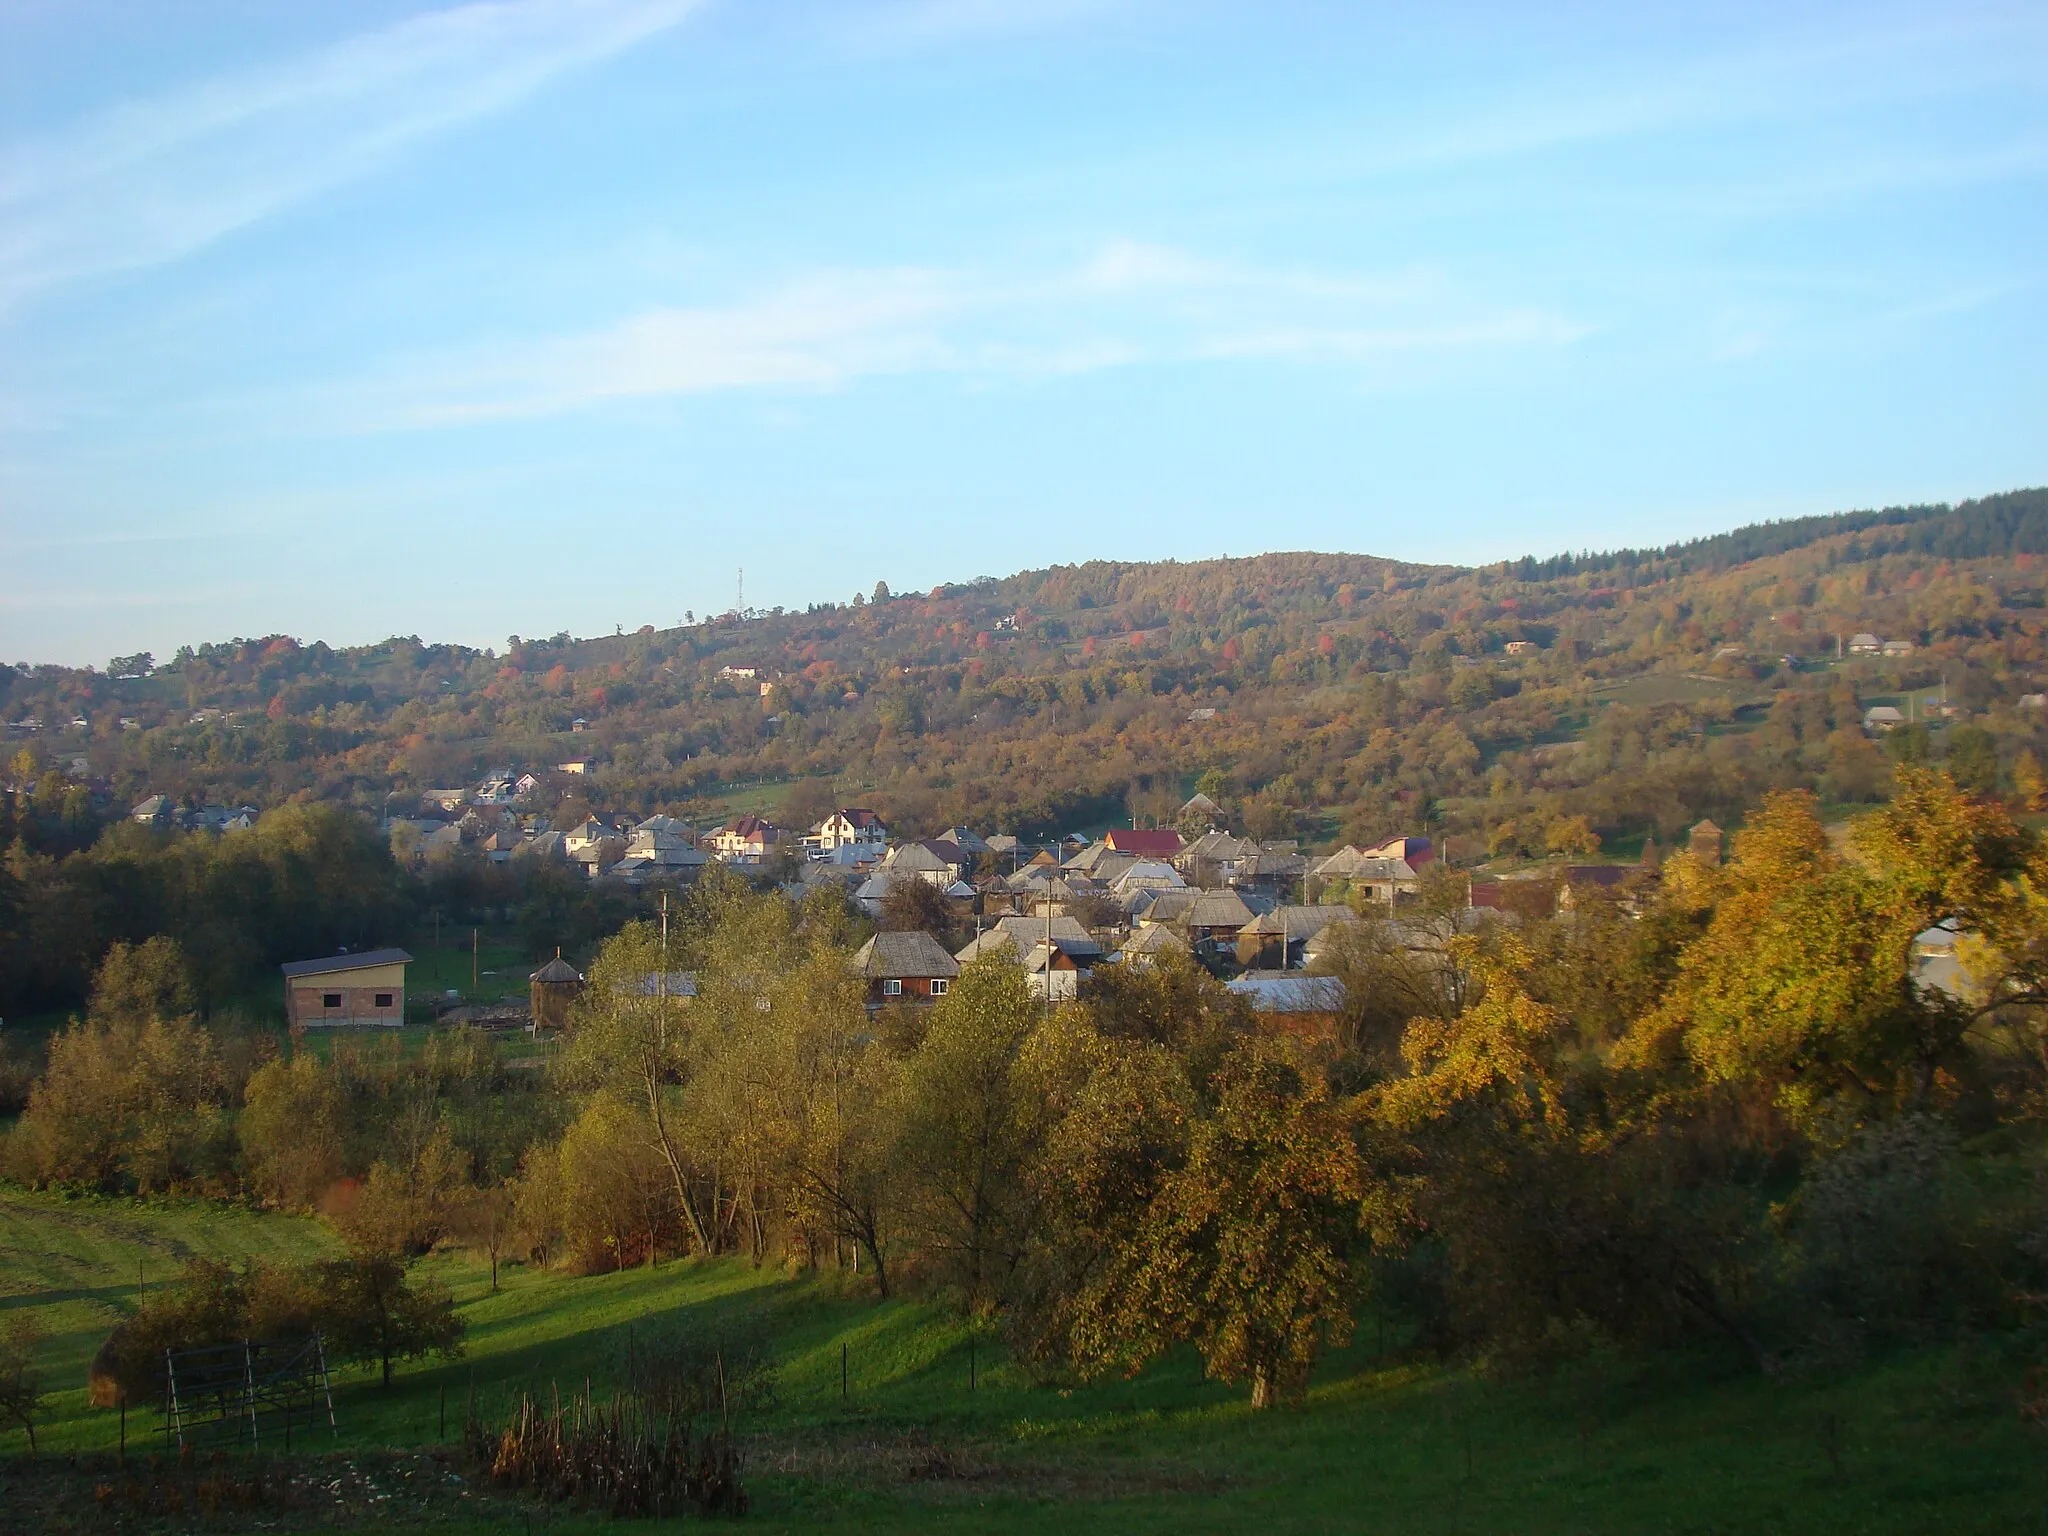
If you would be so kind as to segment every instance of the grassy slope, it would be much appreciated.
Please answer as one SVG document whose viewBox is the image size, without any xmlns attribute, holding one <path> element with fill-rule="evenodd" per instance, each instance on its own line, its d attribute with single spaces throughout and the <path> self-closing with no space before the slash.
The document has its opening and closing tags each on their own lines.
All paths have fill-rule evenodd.
<svg viewBox="0 0 2048 1536">
<path fill-rule="evenodd" d="M 845 1295 L 832 1285 L 724 1263 L 578 1279 L 508 1268 L 498 1296 L 468 1259 L 444 1256 L 428 1265 L 454 1288 L 472 1328 L 463 1361 L 406 1367 L 389 1395 L 356 1372 L 337 1385 L 344 1447 L 425 1443 L 435 1439 L 444 1391 L 452 1427 L 472 1386 L 488 1412 L 523 1385 L 572 1391 L 591 1376 L 602 1391 L 608 1345 L 637 1320 L 679 1305 L 770 1308 L 785 1364 L 780 1406 L 756 1455 L 754 1528 L 1035 1532 L 1086 1526 L 1106 1532 L 1305 1531 L 2001 1531 L 2037 1524 L 2048 1464 L 2012 1408 L 2018 1366 L 1971 1352 L 1927 1351 L 1899 1356 L 1834 1382 L 1774 1386 L 1700 1360 L 1668 1359 L 1626 1376 L 1490 1386 L 1409 1363 L 1376 1363 L 1369 1339 L 1325 1364 L 1308 1407 L 1252 1416 L 1237 1393 L 1202 1379 L 1192 1358 L 1174 1358 L 1139 1379 L 1061 1390 L 1027 1383 L 985 1338 L 976 1347 L 978 1390 L 967 1390 L 968 1332 L 933 1307 Z M 112 1448 L 114 1417 L 84 1408 L 83 1369 L 105 1328 L 131 1301 L 138 1255 L 159 1278 L 184 1253 L 310 1256 L 328 1245 L 314 1223 L 192 1204 L 74 1203 L 0 1192 L 0 1308 L 35 1305 L 53 1330 L 49 1362 L 60 1386 L 45 1444 L 58 1449 Z M 965 1475 L 910 1477 L 904 1468 L 935 1440 Z M 544 1521 L 548 1530 L 596 1529 L 599 1523 L 563 1512 Z M 841 1344 L 850 1364 L 850 1398 L 838 1397 Z"/>
</svg>

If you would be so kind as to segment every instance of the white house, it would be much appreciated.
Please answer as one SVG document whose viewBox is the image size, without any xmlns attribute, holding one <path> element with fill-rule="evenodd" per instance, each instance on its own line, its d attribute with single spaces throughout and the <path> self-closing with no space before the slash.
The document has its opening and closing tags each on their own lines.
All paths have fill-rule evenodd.
<svg viewBox="0 0 2048 1536">
<path fill-rule="evenodd" d="M 871 857 L 879 857 L 887 850 L 888 830 L 875 812 L 867 808 L 849 807 L 834 812 L 802 839 L 809 857 L 814 860 L 842 863 L 860 863 Z"/>
</svg>

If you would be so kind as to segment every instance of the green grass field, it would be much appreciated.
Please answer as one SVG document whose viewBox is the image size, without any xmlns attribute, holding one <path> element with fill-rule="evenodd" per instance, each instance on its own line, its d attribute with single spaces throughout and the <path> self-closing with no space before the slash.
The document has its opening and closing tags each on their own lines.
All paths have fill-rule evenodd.
<svg viewBox="0 0 2048 1536">
<path fill-rule="evenodd" d="M 766 1309 L 783 1365 L 779 1407 L 747 1426 L 756 1530 L 1090 1532 L 2000 1532 L 2039 1528 L 2048 1487 L 2048 1442 L 2014 1407 L 2027 1362 L 2016 1349 L 1942 1348 L 1901 1353 L 1830 1379 L 1766 1382 L 1710 1355 L 1662 1357 L 1620 1372 L 1498 1383 L 1376 1352 L 1372 1328 L 1320 1369 L 1306 1405 L 1254 1415 L 1240 1392 L 1203 1380 L 1193 1357 L 1175 1357 L 1132 1381 L 1036 1386 L 1004 1359 L 1000 1345 L 932 1305 L 851 1295 L 834 1283 L 721 1260 L 579 1279 L 509 1267 L 495 1296 L 477 1263 L 449 1254 L 425 1266 L 452 1286 L 471 1327 L 464 1359 L 406 1366 L 388 1394 L 364 1371 L 345 1374 L 336 1387 L 342 1450 L 427 1446 L 439 1441 L 444 1400 L 451 1439 L 472 1391 L 488 1417 L 522 1388 L 601 1391 L 611 1344 L 636 1322 L 679 1307 Z M 51 1330 L 46 1359 L 59 1387 L 42 1441 L 47 1453 L 112 1450 L 117 1416 L 85 1406 L 84 1368 L 107 1330 L 133 1303 L 138 1259 L 153 1284 L 191 1254 L 306 1257 L 330 1250 L 331 1238 L 314 1222 L 187 1202 L 75 1201 L 0 1190 L 0 1310 L 33 1306 Z M 596 1530 L 603 1520 L 549 1508 L 533 1516 L 541 1531 Z M 158 1418 L 137 1411 L 128 1425 L 139 1446 Z M 435 1529 L 506 1529 L 499 1520 Z"/>
<path fill-rule="evenodd" d="M 1678 703 L 1691 704 L 1711 700 L 1723 700 L 1737 706 L 1760 701 L 1764 694 L 1755 682 L 1671 673 L 1648 673 L 1620 681 L 1600 684 L 1592 690 L 1595 702 L 1601 704 L 1616 703 L 1638 708 Z"/>
</svg>

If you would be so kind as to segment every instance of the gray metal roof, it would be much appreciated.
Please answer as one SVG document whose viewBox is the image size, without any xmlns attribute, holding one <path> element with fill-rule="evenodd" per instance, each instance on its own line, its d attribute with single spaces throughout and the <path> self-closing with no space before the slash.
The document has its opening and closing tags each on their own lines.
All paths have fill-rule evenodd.
<svg viewBox="0 0 2048 1536">
<path fill-rule="evenodd" d="M 959 965 L 930 934 L 919 931 L 878 933 L 857 951 L 851 962 L 853 970 L 867 979 L 950 978 L 959 975 Z"/>
<path fill-rule="evenodd" d="M 288 978 L 339 972 L 398 963 L 410 963 L 413 958 L 407 951 L 395 948 L 386 948 L 311 960 L 284 963 L 280 967 L 281 972 Z"/>
<path fill-rule="evenodd" d="M 1247 999 L 1256 1014 L 1337 1012 L 1344 1006 L 1345 989 L 1342 981 L 1334 976 L 1282 975 L 1247 976 L 1225 983 L 1228 990 Z"/>
</svg>

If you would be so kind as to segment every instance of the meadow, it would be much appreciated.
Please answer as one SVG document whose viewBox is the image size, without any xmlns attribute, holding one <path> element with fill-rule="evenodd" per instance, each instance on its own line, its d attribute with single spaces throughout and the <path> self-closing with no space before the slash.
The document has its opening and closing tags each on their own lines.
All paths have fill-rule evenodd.
<svg viewBox="0 0 2048 1536">
<path fill-rule="evenodd" d="M 1204 1380 L 1192 1354 L 1175 1355 L 1133 1380 L 1037 1383 L 1008 1359 L 999 1340 L 929 1302 L 876 1301 L 833 1281 L 721 1259 L 581 1278 L 508 1265 L 493 1295 L 485 1268 L 457 1251 L 423 1263 L 453 1289 L 470 1330 L 462 1359 L 404 1366 L 388 1393 L 361 1370 L 336 1378 L 337 1437 L 316 1436 L 310 1455 L 370 1457 L 452 1443 L 471 1400 L 488 1421 L 522 1390 L 604 1393 L 606 1364 L 625 1331 L 676 1308 L 765 1312 L 782 1369 L 775 1406 L 735 1426 L 747 1444 L 751 1529 L 1050 1533 L 1084 1522 L 1090 1531 L 1679 1532 L 2012 1531 L 2036 1526 L 2048 1484 L 2048 1441 L 2019 1411 L 2032 1340 L 1929 1346 L 1770 1381 L 1709 1350 L 1585 1364 L 1542 1377 L 1490 1379 L 1386 1346 L 1368 1318 L 1353 1345 L 1323 1361 L 1303 1405 L 1253 1414 L 1242 1391 Z M 320 1222 L 197 1201 L 74 1199 L 0 1191 L 0 1311 L 33 1307 L 49 1332 L 44 1355 L 55 1391 L 41 1438 L 45 1465 L 83 1454 L 98 1466 L 118 1442 L 118 1415 L 86 1406 L 85 1371 L 92 1354 L 144 1285 L 160 1285 L 190 1256 L 306 1259 L 336 1246 Z M 398 1521 L 448 1530 L 506 1529 L 511 1504 Z M 571 1533 L 610 1523 L 570 1509 L 532 1506 L 533 1528 Z M 22 1437 L 0 1438 L 0 1526 L 9 1480 L 23 1476 Z M 130 1450 L 140 1455 L 159 1417 L 131 1411 Z"/>
</svg>

